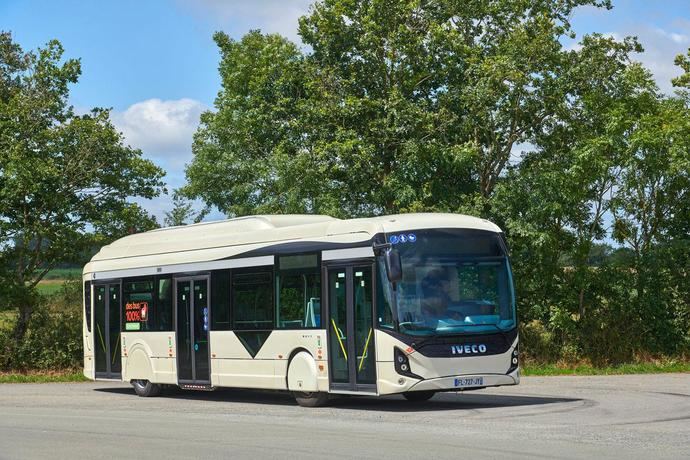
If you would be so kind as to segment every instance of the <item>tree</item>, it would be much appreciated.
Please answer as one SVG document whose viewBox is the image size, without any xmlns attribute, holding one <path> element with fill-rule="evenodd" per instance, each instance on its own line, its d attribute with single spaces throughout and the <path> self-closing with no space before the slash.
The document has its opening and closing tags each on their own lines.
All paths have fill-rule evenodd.
<svg viewBox="0 0 690 460">
<path fill-rule="evenodd" d="M 57 40 L 34 52 L 24 52 L 8 33 L 0 33 L 0 272 L 6 305 L 19 313 L 13 335 L 17 343 L 22 340 L 37 301 L 36 286 L 50 269 L 60 262 L 79 262 L 94 245 L 103 244 L 125 234 L 148 229 L 155 225 L 155 221 L 138 206 L 127 201 L 129 197 L 154 197 L 161 192 L 164 172 L 149 161 L 142 158 L 140 151 L 123 145 L 123 139 L 110 122 L 108 110 L 94 109 L 89 113 L 80 116 L 68 105 L 69 85 L 77 83 L 80 72 L 80 61 L 73 59 L 62 60 L 63 48 Z"/>
<path fill-rule="evenodd" d="M 678 77 L 674 78 L 672 82 L 675 87 L 684 88 L 690 89 L 690 48 L 686 55 L 677 55 L 674 62 L 678 66 L 685 72 Z"/>
<path fill-rule="evenodd" d="M 635 256 L 632 277 L 635 281 L 636 300 L 634 304 L 640 317 L 645 319 L 643 334 L 650 350 L 682 350 L 684 334 L 686 344 L 690 344 L 687 333 L 690 329 L 690 238 L 688 232 L 690 225 L 690 127 L 690 107 L 683 98 L 660 98 L 638 119 L 635 128 L 629 133 L 629 150 L 612 205 L 612 211 L 615 217 L 613 237 L 633 250 Z"/>
<path fill-rule="evenodd" d="M 200 198 L 229 215 L 242 215 L 257 212 L 278 212 L 281 207 L 288 212 L 301 210 L 301 204 L 295 204 L 291 198 L 289 186 L 278 183 L 304 178 L 301 173 L 291 177 L 272 173 L 270 169 L 285 156 L 294 155 L 300 147 L 294 126 L 300 122 L 297 107 L 302 90 L 300 68 L 301 54 L 295 45 L 276 35 L 264 36 L 257 32 L 251 32 L 237 43 L 221 32 L 213 37 L 221 50 L 220 72 L 222 77 L 222 88 L 216 100 L 217 112 L 202 113 L 200 128 L 195 136 L 193 147 L 195 159 L 187 169 L 188 184 L 181 192 L 188 197 Z"/>
<path fill-rule="evenodd" d="M 205 113 L 194 143 L 194 158 L 187 170 L 188 184 L 182 191 L 190 198 L 199 198 L 232 216 L 256 212 L 318 212 L 347 216 L 420 210 L 454 211 L 478 207 L 483 213 L 517 143 L 528 142 L 568 95 L 563 81 L 568 79 L 568 55 L 559 40 L 571 33 L 568 17 L 578 5 L 610 6 L 609 2 L 591 0 L 462 2 L 452 1 L 323 0 L 315 3 L 309 15 L 300 19 L 300 35 L 310 51 L 306 53 L 282 37 L 251 32 L 237 42 L 219 32 L 214 38 L 221 50 L 221 89 L 216 100 L 216 111 Z"/>
<path fill-rule="evenodd" d="M 186 225 L 190 221 L 199 222 L 204 215 L 204 213 L 196 213 L 194 210 L 194 205 L 176 193 L 173 197 L 173 208 L 169 211 L 165 212 L 165 217 L 164 222 L 165 226 L 177 226 Z"/>
<path fill-rule="evenodd" d="M 524 313 L 530 318 L 538 318 L 551 329 L 567 333 L 584 349 L 609 359 L 614 356 L 629 358 L 638 350 L 675 352 L 683 346 L 682 331 L 687 331 L 688 306 L 687 233 L 682 230 L 689 220 L 687 210 L 690 163 L 690 115 L 686 97 L 666 97 L 659 92 L 650 72 L 630 60 L 630 52 L 639 50 L 634 40 L 620 42 L 595 34 L 584 39 L 573 59 L 580 64 L 570 66 L 571 96 L 557 113 L 553 123 L 546 123 L 534 140 L 534 146 L 500 183 L 494 200 L 495 220 L 504 222 L 513 251 L 516 278 L 522 279 L 521 304 L 532 306 Z M 613 239 L 626 248 L 614 258 L 594 264 L 591 257 L 596 246 Z M 617 339 L 632 335 L 640 337 L 635 341 Z"/>
<path fill-rule="evenodd" d="M 522 324 L 536 323 L 553 344 L 549 356 L 589 357 L 599 361 L 632 359 L 637 351 L 672 352 L 690 349 L 690 292 L 688 278 L 690 211 L 688 195 L 688 125 L 690 54 L 675 59 L 686 74 L 673 80 L 678 89 L 673 97 L 660 93 L 649 71 L 631 58 L 643 50 L 634 38 L 618 40 L 597 33 L 586 36 L 574 47 L 563 47 L 563 37 L 575 37 L 568 18 L 579 5 L 611 8 L 609 1 L 414 0 L 395 2 L 383 0 L 320 0 L 300 22 L 303 50 L 281 37 L 253 31 L 237 42 L 220 33 L 214 37 L 221 51 L 221 87 L 213 112 L 205 113 L 197 133 L 183 193 L 233 216 L 254 213 L 315 212 L 344 217 L 415 211 L 464 212 L 490 218 L 505 230 L 513 258 Z M 620 245 L 610 256 L 599 249 L 614 242 Z M 510 165 L 518 146 L 526 150 Z"/>
</svg>

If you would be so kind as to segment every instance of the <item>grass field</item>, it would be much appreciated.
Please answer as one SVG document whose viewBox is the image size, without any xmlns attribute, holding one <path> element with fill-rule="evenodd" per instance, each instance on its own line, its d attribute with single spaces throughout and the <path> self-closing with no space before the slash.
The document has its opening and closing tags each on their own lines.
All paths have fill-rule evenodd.
<svg viewBox="0 0 690 460">
<path fill-rule="evenodd" d="M 43 280 L 38 284 L 37 289 L 39 293 L 45 296 L 50 296 L 58 293 L 62 290 L 65 279 L 50 279 L 48 280 Z"/>
<path fill-rule="evenodd" d="M 49 271 L 43 279 L 38 284 L 37 289 L 39 293 L 45 296 L 50 296 L 59 293 L 62 289 L 64 282 L 70 280 L 79 280 L 83 272 L 81 268 L 58 268 Z"/>
<path fill-rule="evenodd" d="M 607 375 L 630 374 L 667 373 L 675 373 L 679 372 L 683 373 L 690 372 L 690 362 L 675 361 L 671 361 L 659 363 L 652 362 L 648 363 L 641 363 L 623 364 L 614 366 L 600 367 L 595 367 L 588 365 L 558 366 L 553 364 L 545 365 L 529 365 L 522 368 L 523 375 L 530 376 L 582 375 Z"/>
<path fill-rule="evenodd" d="M 77 279 L 81 277 L 82 273 L 82 268 L 57 268 L 52 270 L 48 272 L 44 278 L 44 280 L 54 280 Z"/>
<path fill-rule="evenodd" d="M 56 371 L 46 372 L 9 373 L 0 373 L 0 384 L 5 383 L 43 383 L 66 382 L 82 382 L 89 381 L 83 375 L 81 370 L 75 370 Z"/>
</svg>

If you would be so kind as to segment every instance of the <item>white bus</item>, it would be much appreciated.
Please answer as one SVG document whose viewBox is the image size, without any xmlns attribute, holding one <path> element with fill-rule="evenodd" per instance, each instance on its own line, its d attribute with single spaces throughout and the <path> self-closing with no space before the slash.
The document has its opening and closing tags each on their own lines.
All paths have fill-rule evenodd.
<svg viewBox="0 0 690 460">
<path fill-rule="evenodd" d="M 459 391 L 519 383 L 518 336 L 512 275 L 503 236 L 498 226 L 479 218 L 450 214 L 408 214 L 346 220 L 314 215 L 255 216 L 156 230 L 128 236 L 102 248 L 84 268 L 84 375 L 89 379 L 130 381 L 139 396 L 155 396 L 167 385 L 200 391 L 226 387 L 290 390 L 301 405 L 316 406 L 326 402 L 330 394 L 367 395 L 403 394 L 410 401 L 423 401 L 442 391 Z"/>
</svg>

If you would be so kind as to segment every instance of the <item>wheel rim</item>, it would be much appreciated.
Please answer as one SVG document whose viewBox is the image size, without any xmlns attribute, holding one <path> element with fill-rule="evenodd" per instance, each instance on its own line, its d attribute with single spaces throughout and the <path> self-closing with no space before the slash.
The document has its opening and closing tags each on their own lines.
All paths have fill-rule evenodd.
<svg viewBox="0 0 690 460">
<path fill-rule="evenodd" d="M 147 382 L 146 380 L 133 380 L 132 382 L 134 386 L 135 386 L 140 389 L 145 389 Z"/>
</svg>

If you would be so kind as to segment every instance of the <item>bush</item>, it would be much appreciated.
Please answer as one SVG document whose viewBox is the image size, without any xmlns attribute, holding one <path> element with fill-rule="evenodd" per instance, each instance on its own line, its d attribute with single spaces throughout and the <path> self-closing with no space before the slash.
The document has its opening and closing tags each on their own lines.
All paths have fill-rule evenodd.
<svg viewBox="0 0 690 460">
<path fill-rule="evenodd" d="M 15 346 L 12 334 L 12 328 L 13 322 L 0 329 L 0 369 L 5 371 L 14 370 L 48 370 L 81 367 L 83 358 L 81 296 L 80 281 L 69 281 L 64 283 L 60 292 L 49 297 L 42 298 L 29 323 L 25 338 L 19 346 Z"/>
</svg>

